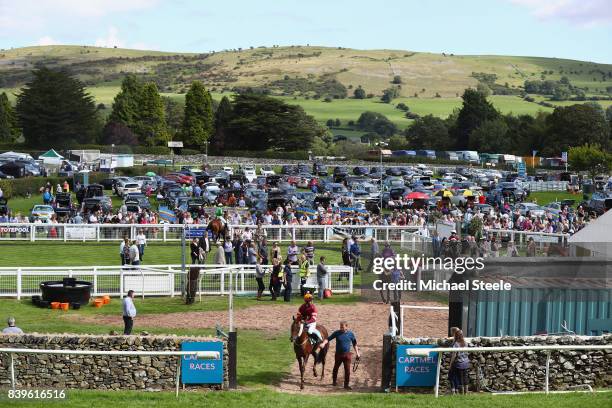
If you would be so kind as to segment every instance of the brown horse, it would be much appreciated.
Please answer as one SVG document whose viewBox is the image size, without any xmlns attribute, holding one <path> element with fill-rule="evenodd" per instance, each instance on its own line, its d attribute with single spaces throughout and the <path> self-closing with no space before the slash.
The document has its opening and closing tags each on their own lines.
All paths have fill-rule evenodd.
<svg viewBox="0 0 612 408">
<path fill-rule="evenodd" d="M 220 238 L 224 239 L 227 238 L 228 234 L 227 224 L 224 225 L 221 220 L 216 218 L 212 220 L 208 223 L 208 228 L 212 233 L 212 237 L 215 244 Z"/>
<path fill-rule="evenodd" d="M 310 340 L 304 322 L 297 320 L 294 315 L 291 327 L 291 336 L 290 340 L 294 345 L 294 350 L 299 366 L 301 378 L 300 389 L 304 389 L 304 375 L 307 363 L 310 355 L 313 355 L 313 373 L 316 379 L 317 375 L 317 371 L 316 367 L 317 363 L 321 363 L 322 367 L 321 374 L 321 381 L 324 377 L 325 361 L 329 346 L 329 343 L 322 349 L 317 357 L 314 353 L 315 349 Z M 317 324 L 317 328 L 324 341 L 328 336 L 328 331 L 324 326 Z"/>
</svg>

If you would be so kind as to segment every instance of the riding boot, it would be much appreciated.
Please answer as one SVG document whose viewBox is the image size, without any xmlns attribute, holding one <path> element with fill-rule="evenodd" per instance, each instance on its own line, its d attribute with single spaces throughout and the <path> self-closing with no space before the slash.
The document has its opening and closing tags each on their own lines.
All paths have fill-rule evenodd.
<svg viewBox="0 0 612 408">
<path fill-rule="evenodd" d="M 258 290 L 257 295 L 257 296 L 256 300 L 261 300 L 262 295 L 262 291 Z"/>
</svg>

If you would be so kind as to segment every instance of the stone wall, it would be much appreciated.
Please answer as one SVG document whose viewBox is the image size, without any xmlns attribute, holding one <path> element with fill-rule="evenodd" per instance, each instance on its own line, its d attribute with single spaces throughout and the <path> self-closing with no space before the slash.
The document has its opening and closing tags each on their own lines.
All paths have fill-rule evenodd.
<svg viewBox="0 0 612 408">
<path fill-rule="evenodd" d="M 90 356 L 85 355 L 17 354 L 15 358 L 15 370 L 18 387 L 25 388 L 114 389 L 146 389 L 151 390 L 174 389 L 179 356 L 106 356 L 102 355 Z M 180 351 L 182 341 L 220 341 L 219 339 L 199 337 L 124 336 L 65 335 L 45 334 L 27 334 L 25 335 L 0 335 L 0 348 L 58 349 L 141 351 Z M 8 354 L 0 353 L 0 386 L 10 386 L 10 360 Z M 227 388 L 228 377 L 227 370 L 228 365 L 227 344 L 224 345 L 224 381 L 223 388 Z"/>
<path fill-rule="evenodd" d="M 470 391 L 543 391 L 545 382 L 546 351 L 529 351 L 474 353 L 468 353 L 470 360 Z M 549 384 L 551 390 L 564 390 L 573 386 L 586 384 L 596 387 L 612 387 L 612 350 L 565 350 L 551 352 Z M 468 339 L 468 346 L 479 347 L 546 345 L 597 345 L 612 344 L 612 335 L 590 337 L 572 336 L 531 336 L 527 337 L 477 338 Z M 440 347 L 451 347 L 453 342 L 448 339 L 438 339 L 424 338 L 422 339 L 405 339 L 394 344 L 434 344 Z M 451 353 L 443 353 L 440 381 L 440 388 L 443 393 L 449 388 L 448 371 Z M 392 387 L 395 387 L 395 363 L 393 363 Z M 393 362 L 397 361 L 393 345 Z"/>
</svg>

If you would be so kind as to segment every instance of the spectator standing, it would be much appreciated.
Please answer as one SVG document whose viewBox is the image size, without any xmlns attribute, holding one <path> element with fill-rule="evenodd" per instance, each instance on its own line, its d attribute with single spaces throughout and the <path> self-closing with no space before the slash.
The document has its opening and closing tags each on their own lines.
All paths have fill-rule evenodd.
<svg viewBox="0 0 612 408">
<path fill-rule="evenodd" d="M 314 265 L 314 260 L 315 248 L 312 241 L 308 241 L 308 242 L 305 248 L 304 247 L 304 252 L 308 261 L 309 261 L 310 265 Z"/>
<path fill-rule="evenodd" d="M 450 366 L 456 370 L 456 384 L 457 388 L 452 390 L 453 393 L 458 393 L 467 394 L 469 382 L 468 376 L 469 366 L 469 360 L 468 353 L 464 352 L 454 352 L 451 356 Z M 455 333 L 454 338 L 453 348 L 460 348 L 467 347 L 467 344 L 464 338 L 462 330 L 458 329 Z"/>
<path fill-rule="evenodd" d="M 226 253 L 222 244 L 218 242 L 217 247 L 217 249 L 215 253 L 214 260 L 214 264 L 221 265 L 225 265 L 226 263 Z M 231 260 L 231 251 L 230 253 L 230 262 Z"/>
<path fill-rule="evenodd" d="M 136 237 L 136 241 L 138 246 L 139 252 L 139 257 L 140 261 L 141 261 L 145 260 L 143 259 L 145 248 L 147 245 L 147 239 L 145 235 L 143 230 L 140 230 L 137 236 Z"/>
<path fill-rule="evenodd" d="M 140 266 L 139 250 L 135 239 L 134 241 L 133 239 L 132 244 L 129 248 L 129 258 L 131 265 L 136 266 Z"/>
<path fill-rule="evenodd" d="M 190 245 L 190 254 L 192 262 L 192 264 L 198 264 L 199 262 L 199 252 L 200 248 L 198 238 L 194 237 L 191 242 Z"/>
<path fill-rule="evenodd" d="M 2 334 L 23 334 L 23 330 L 16 326 L 14 317 L 9 317 L 7 320 L 7 324 L 8 326 L 2 330 Z"/>
<path fill-rule="evenodd" d="M 120 250 L 121 264 L 122 266 L 130 263 L 130 259 L 129 250 L 130 246 L 129 244 L 129 240 L 126 236 L 121 243 L 120 246 Z"/>
<path fill-rule="evenodd" d="M 226 239 L 223 245 L 223 247 L 225 258 L 225 264 L 232 264 L 232 256 L 234 249 L 233 242 L 228 239 Z"/>
<path fill-rule="evenodd" d="M 301 254 L 298 262 L 299 266 L 300 286 L 300 291 L 302 298 L 307 291 L 305 287 L 309 276 L 309 268 L 310 264 L 305 255 Z"/>
<path fill-rule="evenodd" d="M 124 333 L 124 335 L 130 335 L 132 331 L 133 327 L 133 320 L 135 317 L 137 312 L 133 301 L 134 297 L 134 290 L 129 290 L 126 297 L 123 300 L 122 306 L 123 306 Z"/>
<path fill-rule="evenodd" d="M 358 242 L 356 238 L 354 236 L 352 245 L 350 247 L 350 252 L 351 266 L 354 268 L 355 272 L 356 272 L 361 269 L 360 260 L 361 253 L 361 249 Z"/>
<path fill-rule="evenodd" d="M 256 245 L 253 241 L 248 247 L 247 252 L 247 258 L 248 264 L 253 265 L 257 263 L 258 257 Z"/>
<path fill-rule="evenodd" d="M 290 264 L 288 260 L 286 260 L 283 266 L 283 283 L 285 288 L 284 293 L 284 302 L 290 302 L 291 300 L 292 289 L 293 271 Z M 280 264 L 280 259 L 279 262 Z"/>
<path fill-rule="evenodd" d="M 255 272 L 255 276 L 258 287 L 257 296 L 256 300 L 261 300 L 262 295 L 265 288 L 265 286 L 263 280 L 265 276 L 265 271 L 262 267 L 261 262 L 259 257 L 258 256 L 256 263 Z"/>
<path fill-rule="evenodd" d="M 321 255 L 319 264 L 317 265 L 316 276 L 317 274 L 318 291 L 319 299 L 322 300 L 324 299 L 324 292 L 327 286 L 327 282 L 328 270 L 325 264 L 325 257 Z"/>
<path fill-rule="evenodd" d="M 298 265 L 298 259 L 299 249 L 295 241 L 291 241 L 290 245 L 287 249 L 287 257 L 292 265 Z"/>
<path fill-rule="evenodd" d="M 321 348 L 325 347 L 331 340 L 336 340 L 335 362 L 332 373 L 333 386 L 337 386 L 337 378 L 340 365 L 343 365 L 344 371 L 344 388 L 351 391 L 350 382 L 351 365 L 352 359 L 351 344 L 355 350 L 357 362 L 360 360 L 360 354 L 355 335 L 349 329 L 348 323 L 345 321 L 340 321 L 340 329 L 335 331 L 321 344 Z"/>
<path fill-rule="evenodd" d="M 269 284 L 269 290 L 271 294 L 272 299 L 270 300 L 275 301 L 280 295 L 281 286 L 282 278 L 282 266 L 279 261 L 275 259 L 273 262 L 273 266 Z"/>
<path fill-rule="evenodd" d="M 527 249 L 527 254 L 526 252 L 527 257 L 535 257 L 536 255 L 536 244 L 533 238 L 534 237 L 530 237 L 528 242 Z"/>
</svg>

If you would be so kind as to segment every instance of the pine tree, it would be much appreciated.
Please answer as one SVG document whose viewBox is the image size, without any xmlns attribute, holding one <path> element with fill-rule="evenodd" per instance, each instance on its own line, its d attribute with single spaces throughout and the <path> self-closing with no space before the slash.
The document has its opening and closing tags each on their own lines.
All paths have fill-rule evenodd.
<svg viewBox="0 0 612 408">
<path fill-rule="evenodd" d="M 470 134 L 484 122 L 497 120 L 500 116 L 500 114 L 481 92 L 473 89 L 466 89 L 462 97 L 463 101 L 463 105 L 458 115 L 456 123 L 451 132 L 456 141 L 456 146 L 459 150 L 468 148 Z"/>
<path fill-rule="evenodd" d="M 138 135 L 140 144 L 148 146 L 165 145 L 168 140 L 168 135 L 164 111 L 164 105 L 155 83 L 148 83 L 143 86 L 137 117 L 138 117 L 135 133 Z"/>
<path fill-rule="evenodd" d="M 210 139 L 213 133 L 214 120 L 211 95 L 200 81 L 194 81 L 186 95 L 185 100 L 185 112 L 182 131 L 182 138 L 186 145 L 194 147 L 203 148 L 206 141 Z"/>
<path fill-rule="evenodd" d="M 140 104 L 143 91 L 143 85 L 134 74 L 128 74 L 122 82 L 120 91 L 115 97 L 112 107 L 112 111 L 108 119 L 109 122 L 114 122 L 121 123 L 128 127 L 134 132 L 135 132 L 138 127 Z"/>
<path fill-rule="evenodd" d="M 33 79 L 27 83 L 18 96 L 16 109 L 19 122 L 22 128 L 25 140 L 28 145 L 43 149 L 50 147 L 69 147 L 75 143 L 84 144 L 95 142 L 100 130 L 96 107 L 92 96 L 86 93 L 84 85 L 64 71 L 55 71 L 44 67 L 33 71 Z"/>
<path fill-rule="evenodd" d="M 0 96 L 0 142 L 13 143 L 19 136 L 20 131 L 18 127 L 17 118 L 14 110 L 8 99 L 7 93 L 3 92 Z"/>
<path fill-rule="evenodd" d="M 214 148 L 217 152 L 221 152 L 225 147 L 227 134 L 227 128 L 233 117 L 233 108 L 228 96 L 223 96 L 215 113 L 215 131 L 213 139 L 213 144 Z"/>
</svg>

